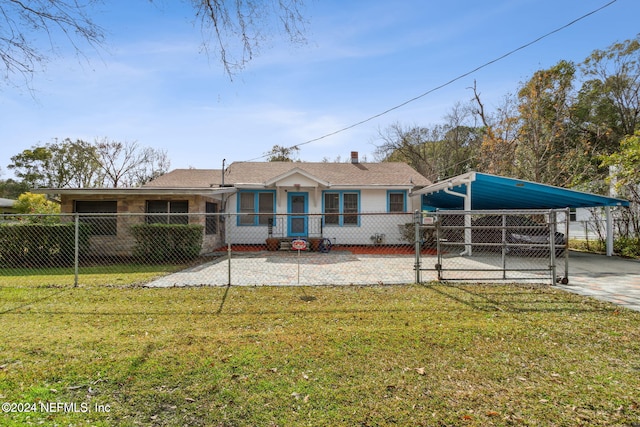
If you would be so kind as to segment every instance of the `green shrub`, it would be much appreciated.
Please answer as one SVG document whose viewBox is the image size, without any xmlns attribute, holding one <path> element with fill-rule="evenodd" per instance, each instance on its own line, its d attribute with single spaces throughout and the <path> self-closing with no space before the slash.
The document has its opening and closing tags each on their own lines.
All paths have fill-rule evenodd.
<svg viewBox="0 0 640 427">
<path fill-rule="evenodd" d="M 633 238 L 619 237 L 614 240 L 614 252 L 619 255 L 632 258 L 640 258 L 640 238 Z M 589 252 L 602 253 L 606 252 L 606 243 L 600 239 L 588 241 L 571 239 L 569 243 L 570 248 Z"/>
<path fill-rule="evenodd" d="M 634 258 L 640 257 L 640 238 L 619 238 L 614 241 L 614 251 L 622 256 Z"/>
<path fill-rule="evenodd" d="M 131 231 L 136 241 L 134 249 L 134 255 L 147 262 L 181 262 L 191 260 L 197 257 L 200 253 L 202 247 L 203 233 L 204 227 L 200 225 L 168 224 L 138 224 L 131 227 Z"/>
<path fill-rule="evenodd" d="M 7 267 L 44 267 L 73 265 L 75 250 L 75 223 L 53 224 L 44 224 L 28 222 L 0 224 L 0 265 Z M 80 226 L 79 243 L 81 248 L 85 248 L 88 242 L 88 229 Z"/>
<path fill-rule="evenodd" d="M 604 253 L 606 250 L 606 246 L 605 242 L 599 239 L 590 240 L 576 239 L 569 239 L 569 248 L 581 251 L 600 253 Z"/>
</svg>

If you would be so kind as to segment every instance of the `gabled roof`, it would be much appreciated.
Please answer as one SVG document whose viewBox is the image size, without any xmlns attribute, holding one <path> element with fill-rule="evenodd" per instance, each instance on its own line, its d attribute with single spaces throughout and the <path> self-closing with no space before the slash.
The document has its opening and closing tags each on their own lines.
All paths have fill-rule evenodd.
<svg viewBox="0 0 640 427">
<path fill-rule="evenodd" d="M 426 186 L 432 183 L 407 164 L 398 162 L 382 163 L 334 163 L 320 162 L 316 163 L 306 162 L 234 162 L 226 169 L 224 177 L 224 185 L 252 185 L 261 186 L 272 185 L 276 180 L 289 176 L 289 174 L 297 172 L 331 186 L 404 186 L 409 188 Z M 176 169 L 146 184 L 144 188 L 153 187 L 178 188 L 184 187 L 193 188 L 210 188 L 222 185 L 222 170 L 210 169 Z"/>
<path fill-rule="evenodd" d="M 297 167 L 288 171 L 283 174 L 279 175 L 268 180 L 264 183 L 267 187 L 275 184 L 287 178 L 293 177 L 299 175 L 326 187 L 330 186 L 329 182 L 315 176 L 308 172 L 303 169 Z"/>
<path fill-rule="evenodd" d="M 552 209 L 606 206 L 628 206 L 629 202 L 625 200 L 562 188 L 523 180 L 476 172 L 470 172 L 433 184 L 413 193 L 413 195 L 423 195 L 423 206 L 445 209 L 463 209 L 463 198 L 449 193 L 467 194 L 467 186 L 471 186 L 471 209 L 478 210 L 501 209 Z"/>
</svg>

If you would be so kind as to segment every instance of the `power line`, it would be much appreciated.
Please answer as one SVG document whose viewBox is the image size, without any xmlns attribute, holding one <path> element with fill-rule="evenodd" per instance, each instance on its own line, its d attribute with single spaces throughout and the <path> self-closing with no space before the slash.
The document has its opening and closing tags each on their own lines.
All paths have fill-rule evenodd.
<svg viewBox="0 0 640 427">
<path fill-rule="evenodd" d="M 310 140 L 288 147 L 288 149 L 292 149 L 328 138 L 366 123 L 401 108 L 449 85 L 510 56 L 535 44 L 548 37 L 565 29 L 590 16 L 599 12 L 617 2 L 617 0 L 612 0 L 602 6 L 577 18 L 570 22 L 547 33 L 490 61 L 483 64 L 448 81 L 425 92 L 388 109 L 345 127 Z M 261 159 L 268 156 L 270 154 L 265 154 L 261 156 L 247 161 L 253 161 Z"/>
</svg>

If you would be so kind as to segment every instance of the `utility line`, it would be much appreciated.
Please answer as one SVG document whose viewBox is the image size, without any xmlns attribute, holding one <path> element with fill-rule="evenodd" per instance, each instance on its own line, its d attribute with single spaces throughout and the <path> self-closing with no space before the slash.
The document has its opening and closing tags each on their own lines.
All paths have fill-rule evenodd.
<svg viewBox="0 0 640 427">
<path fill-rule="evenodd" d="M 483 64 L 448 81 L 425 92 L 372 116 L 345 127 L 310 140 L 289 147 L 286 149 L 295 149 L 308 144 L 322 140 L 351 129 L 376 119 L 391 112 L 401 108 L 449 85 L 474 73 L 506 58 L 537 43 L 546 38 L 565 29 L 590 16 L 599 12 L 617 2 L 617 0 L 612 0 L 602 6 L 577 18 L 570 22 L 547 33 L 490 61 Z M 270 154 L 265 154 L 261 156 L 247 161 L 253 161 L 261 159 L 268 156 Z"/>
</svg>

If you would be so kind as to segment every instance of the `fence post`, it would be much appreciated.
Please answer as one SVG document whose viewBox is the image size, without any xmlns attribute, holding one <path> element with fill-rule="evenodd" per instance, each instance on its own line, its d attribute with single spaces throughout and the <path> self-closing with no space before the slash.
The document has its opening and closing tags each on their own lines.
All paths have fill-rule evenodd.
<svg viewBox="0 0 640 427">
<path fill-rule="evenodd" d="M 557 281 L 556 253 L 555 238 L 557 226 L 557 216 L 555 210 L 551 210 L 549 214 L 549 221 L 550 225 L 549 230 L 549 244 L 551 271 L 552 281 L 552 285 L 556 285 Z"/>
<path fill-rule="evenodd" d="M 75 221 L 74 245 L 74 287 L 78 287 L 79 265 L 79 215 L 77 212 L 74 219 Z"/>
<path fill-rule="evenodd" d="M 567 284 L 569 275 L 569 249 L 570 227 L 570 212 L 571 214 L 570 208 L 566 208 L 565 213 L 565 237 L 564 254 L 563 252 L 564 258 L 564 277 L 562 280 L 562 284 Z"/>
<path fill-rule="evenodd" d="M 414 227 L 415 231 L 414 235 L 415 239 L 414 241 L 415 245 L 415 263 L 414 267 L 415 273 L 415 280 L 417 284 L 421 283 L 421 276 L 420 272 L 421 264 L 421 241 L 420 237 L 421 235 L 420 231 L 421 221 L 421 215 L 420 211 L 416 210 L 414 214 Z"/>
<path fill-rule="evenodd" d="M 443 260 L 442 256 L 441 239 L 442 228 L 441 230 L 441 220 L 444 218 L 436 211 L 436 216 L 435 223 L 436 229 L 435 234 L 436 244 L 437 262 L 435 267 L 437 271 L 437 280 L 440 281 L 442 280 L 442 264 Z"/>
<path fill-rule="evenodd" d="M 228 246 L 227 250 L 228 254 L 228 282 L 227 286 L 231 286 L 231 259 L 232 253 L 231 244 L 232 243 L 228 242 Z"/>
</svg>

